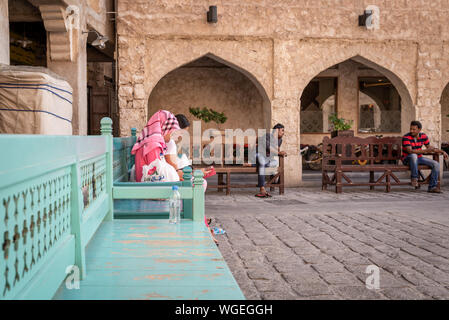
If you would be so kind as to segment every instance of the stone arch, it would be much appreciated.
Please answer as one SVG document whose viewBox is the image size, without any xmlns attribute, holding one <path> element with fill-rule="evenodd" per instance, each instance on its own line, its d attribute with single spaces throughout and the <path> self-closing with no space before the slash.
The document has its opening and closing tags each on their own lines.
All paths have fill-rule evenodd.
<svg viewBox="0 0 449 320">
<path fill-rule="evenodd" d="M 440 98 L 441 112 L 441 142 L 449 143 L 449 116 L 448 118 L 449 112 L 449 83 L 447 83 L 443 90 L 442 90 Z"/>
<path fill-rule="evenodd" d="M 148 111 L 150 107 L 149 104 L 151 97 L 158 85 L 165 77 L 185 66 L 190 64 L 203 58 L 208 58 L 228 67 L 244 76 L 256 89 L 262 100 L 263 124 L 264 128 L 269 128 L 271 124 L 271 100 L 265 88 L 265 87 L 253 73 L 245 69 L 234 63 L 228 61 L 210 52 L 207 53 L 180 63 L 178 62 L 174 67 L 173 64 L 165 66 L 159 73 L 157 81 L 153 81 L 148 84 L 147 94 Z M 149 113 L 147 117 L 152 116 Z"/>
<path fill-rule="evenodd" d="M 409 88 L 414 78 L 409 80 L 401 70 L 401 66 L 396 63 L 387 57 L 381 57 L 382 52 L 370 51 L 365 48 L 364 52 L 366 52 L 368 57 L 362 55 L 357 51 L 361 51 L 356 47 L 353 48 L 342 50 L 335 49 L 336 54 L 331 56 L 324 61 L 316 61 L 309 66 L 307 76 L 299 81 L 299 97 L 301 97 L 303 91 L 309 82 L 320 73 L 335 65 L 339 64 L 348 60 L 352 60 L 371 68 L 377 71 L 386 77 L 396 88 L 401 98 L 402 103 L 401 122 L 401 129 L 403 133 L 407 132 L 410 121 L 414 120 L 416 116 L 416 111 L 414 101 L 416 101 L 416 97 L 410 92 Z"/>
</svg>

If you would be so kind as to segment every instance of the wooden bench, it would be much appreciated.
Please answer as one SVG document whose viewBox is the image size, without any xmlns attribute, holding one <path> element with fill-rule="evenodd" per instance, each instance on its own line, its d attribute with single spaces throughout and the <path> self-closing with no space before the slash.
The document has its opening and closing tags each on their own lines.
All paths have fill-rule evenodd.
<svg viewBox="0 0 449 320">
<path fill-rule="evenodd" d="M 231 174 L 247 174 L 258 175 L 258 167 L 248 167 L 241 165 L 235 164 L 233 165 L 222 165 L 214 166 L 216 173 L 217 171 L 218 179 L 217 185 L 208 184 L 208 188 L 217 188 L 218 192 L 226 188 L 226 195 L 229 195 L 231 191 L 231 188 L 257 188 L 257 183 L 237 184 L 231 184 Z M 279 194 L 284 194 L 284 156 L 279 156 L 279 167 L 275 168 L 266 168 L 266 172 L 270 177 L 265 186 L 266 188 L 270 188 L 271 192 L 275 190 L 275 188 L 279 188 Z M 269 175 L 270 171 L 274 171 L 272 175 Z M 226 174 L 226 181 L 224 181 L 224 177 Z"/>
<path fill-rule="evenodd" d="M 328 185 L 335 185 L 335 189 L 336 193 L 341 193 L 343 187 L 350 186 L 369 186 L 372 191 L 375 186 L 385 186 L 386 192 L 390 192 L 391 186 L 404 185 L 411 185 L 410 177 L 405 181 L 401 181 L 396 172 L 406 172 L 410 170 L 409 166 L 399 162 L 402 154 L 402 137 L 385 137 L 381 138 L 373 137 L 362 138 L 358 137 L 333 137 L 335 138 L 324 137 L 323 142 L 322 190 L 326 190 Z M 369 181 L 365 182 L 354 182 L 348 177 L 347 172 L 369 172 Z M 425 178 L 421 170 L 430 170 L 429 166 L 419 165 L 420 177 L 418 184 L 419 187 L 424 184 L 428 184 L 430 180 L 430 174 Z M 375 172 L 380 172 L 381 176 L 375 180 Z M 438 161 L 438 155 L 429 153 L 433 155 L 433 159 Z M 440 181 L 438 181 L 438 186 L 440 185 Z M 331 178 L 328 174 L 332 174 Z"/>
<path fill-rule="evenodd" d="M 245 166 L 238 161 L 239 147 L 240 146 L 244 145 L 243 151 L 246 147 L 248 151 L 256 149 L 255 141 L 246 136 L 245 136 L 243 141 L 238 142 L 236 137 L 233 137 L 233 148 L 227 148 L 225 143 L 222 144 L 221 151 L 221 155 L 226 155 L 225 159 L 232 159 L 232 161 L 223 161 L 219 164 L 211 163 L 205 163 L 200 156 L 203 154 L 207 144 L 203 145 L 200 150 L 196 150 L 191 146 L 194 151 L 194 159 L 201 159 L 201 164 L 193 165 L 194 168 L 205 168 L 213 165 L 217 174 L 217 184 L 212 184 L 208 183 L 208 190 L 217 188 L 217 191 L 222 192 L 225 188 L 226 192 L 226 195 L 230 195 L 232 188 L 257 188 L 257 183 L 244 183 L 232 184 L 231 179 L 232 174 L 258 175 L 258 166 Z M 279 155 L 279 166 L 275 168 L 266 168 L 266 175 L 270 177 L 264 186 L 272 191 L 279 187 L 279 194 L 284 194 L 284 157 Z M 248 159 L 248 155 L 245 150 L 242 159 L 244 163 L 249 163 Z M 225 133 L 221 132 L 222 137 L 221 141 L 226 142 Z M 233 155 L 227 154 L 227 150 L 233 150 Z M 213 157 L 213 151 L 209 154 Z M 257 177 L 255 177 L 254 181 L 257 181 Z M 221 159 L 221 157 L 216 158 Z"/>
</svg>

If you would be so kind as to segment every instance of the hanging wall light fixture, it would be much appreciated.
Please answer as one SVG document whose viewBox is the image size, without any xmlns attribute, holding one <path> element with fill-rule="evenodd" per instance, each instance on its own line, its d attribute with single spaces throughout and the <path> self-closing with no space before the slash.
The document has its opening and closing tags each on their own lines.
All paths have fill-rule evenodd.
<svg viewBox="0 0 449 320">
<path fill-rule="evenodd" d="M 209 11 L 207 13 L 207 22 L 210 23 L 217 23 L 218 19 L 217 14 L 217 6 L 209 6 Z"/>
</svg>

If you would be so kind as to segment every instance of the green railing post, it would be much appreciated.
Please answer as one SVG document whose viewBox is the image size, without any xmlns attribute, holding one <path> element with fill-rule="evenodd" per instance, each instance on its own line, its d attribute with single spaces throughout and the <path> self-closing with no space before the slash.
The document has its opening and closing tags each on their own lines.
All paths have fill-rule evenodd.
<svg viewBox="0 0 449 320">
<path fill-rule="evenodd" d="M 132 143 L 133 145 L 135 144 L 137 140 L 136 133 L 137 129 L 135 128 L 131 128 Z M 135 162 L 135 155 L 132 155 L 131 153 L 129 167 L 128 169 L 131 169 Z M 131 149 L 132 151 L 132 146 Z"/>
<path fill-rule="evenodd" d="M 183 201 L 183 205 L 184 219 L 193 219 L 193 200 L 191 199 L 184 199 Z M 190 167 L 186 167 L 184 168 L 183 169 L 183 177 L 184 181 L 182 182 L 182 186 L 191 188 L 192 186 L 192 180 L 191 182 L 192 174 L 192 170 Z"/>
<path fill-rule="evenodd" d="M 195 170 L 194 174 L 194 178 L 193 199 L 193 221 L 204 221 L 205 207 L 205 201 L 203 185 L 203 174 L 201 170 Z"/>
<path fill-rule="evenodd" d="M 109 212 L 105 218 L 105 221 L 113 221 L 113 199 L 112 195 L 113 181 L 113 147 L 112 124 L 112 119 L 108 118 L 109 117 L 105 117 L 101 119 L 101 135 L 105 136 L 107 140 L 106 166 L 106 190 L 108 195 L 109 207 Z"/>
<path fill-rule="evenodd" d="M 80 276 L 81 280 L 86 277 L 86 272 L 85 249 L 83 243 L 81 228 L 82 220 L 82 214 L 84 205 L 81 187 L 81 181 L 80 177 L 81 173 L 78 159 L 71 167 L 71 225 L 71 230 L 75 237 L 75 263 L 78 267 L 80 271 Z"/>
</svg>

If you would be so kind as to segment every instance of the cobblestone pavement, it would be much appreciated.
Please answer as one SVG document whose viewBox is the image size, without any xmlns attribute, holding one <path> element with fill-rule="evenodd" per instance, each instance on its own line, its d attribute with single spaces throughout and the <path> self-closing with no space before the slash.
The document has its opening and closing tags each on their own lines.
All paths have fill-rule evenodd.
<svg viewBox="0 0 449 320">
<path fill-rule="evenodd" d="M 229 196 L 210 190 L 206 197 L 206 214 L 214 219 L 212 225 L 221 227 L 228 232 L 224 235 L 217 235 L 220 250 L 247 299 L 449 299 L 449 188 L 443 188 L 444 193 L 440 195 L 428 194 L 425 190 L 395 189 L 390 193 L 349 188 L 339 195 L 329 191 L 323 192 L 317 187 L 287 189 L 283 196 L 273 193 L 273 199 L 258 199 L 254 197 L 255 190 L 236 190 Z M 368 265 L 378 266 L 380 270 L 380 290 L 366 289 L 365 281 L 369 275 L 365 272 Z"/>
</svg>

